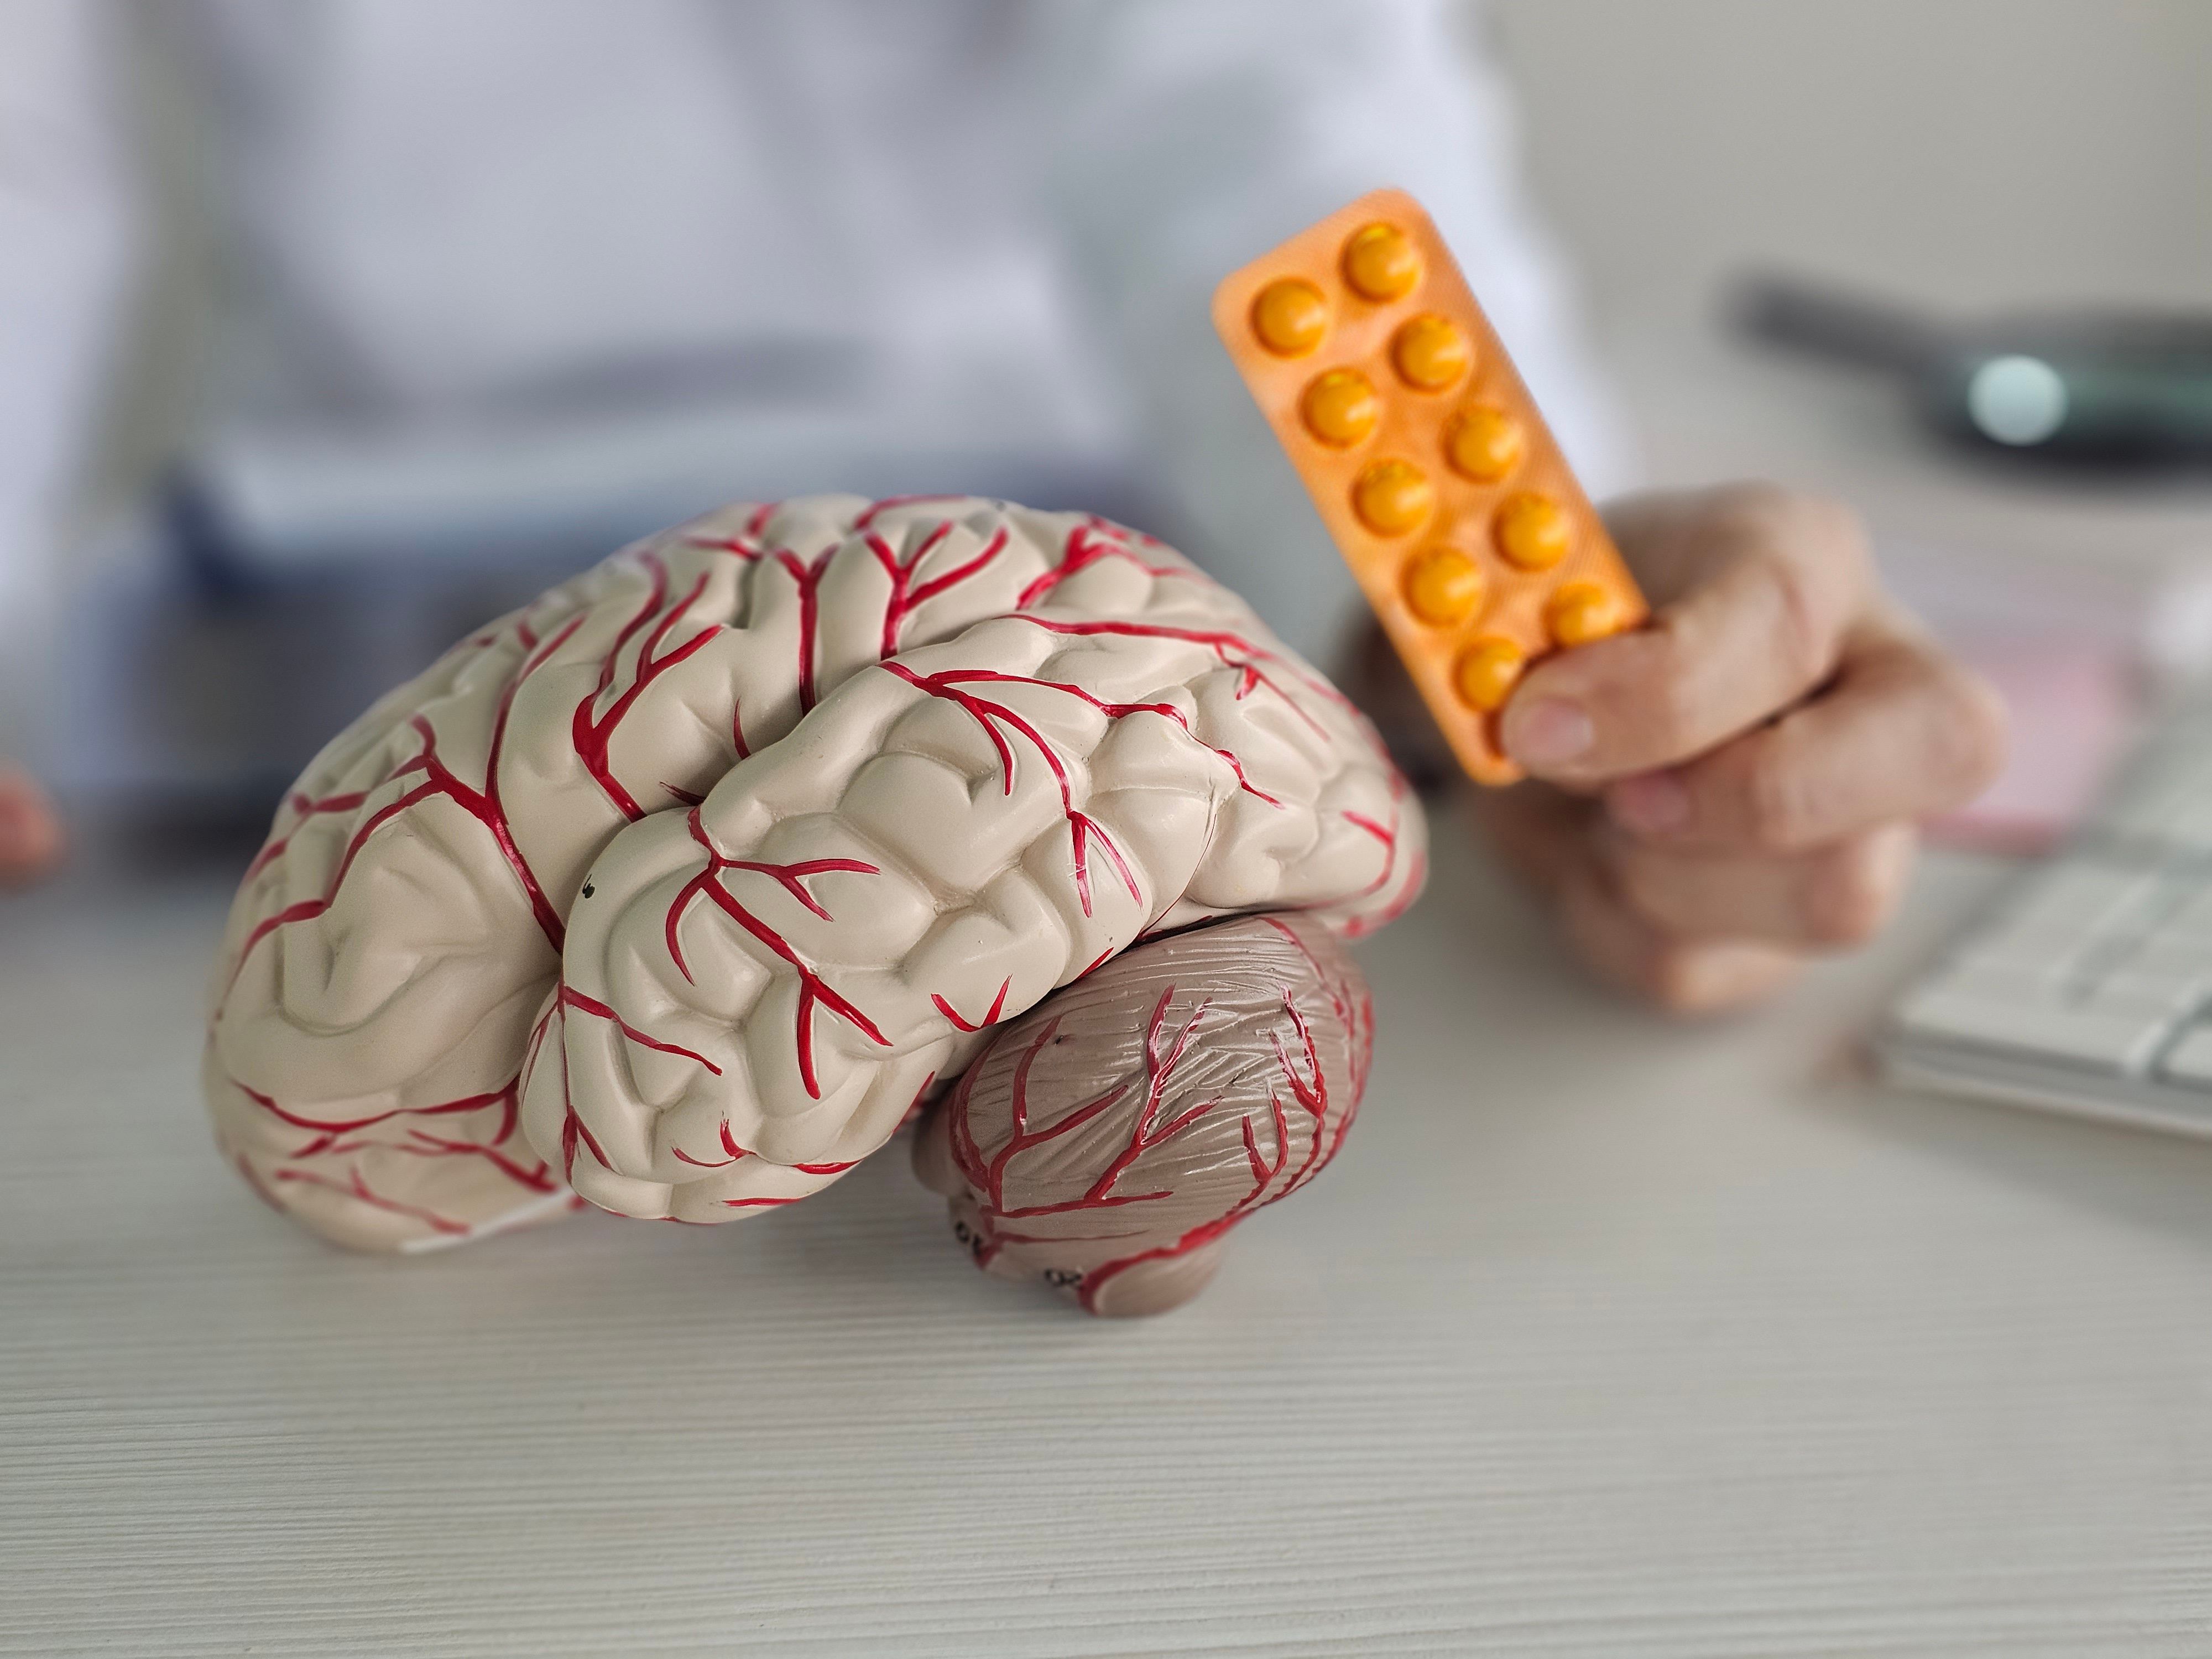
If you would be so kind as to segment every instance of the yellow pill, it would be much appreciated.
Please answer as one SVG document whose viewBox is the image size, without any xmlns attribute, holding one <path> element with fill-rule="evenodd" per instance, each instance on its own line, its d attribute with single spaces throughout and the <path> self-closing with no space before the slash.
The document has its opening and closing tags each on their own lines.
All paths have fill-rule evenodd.
<svg viewBox="0 0 2212 1659">
<path fill-rule="evenodd" d="M 1267 350 L 1280 356 L 1301 356 L 1316 349 L 1328 330 L 1328 304 L 1318 289 L 1303 278 L 1282 278 L 1263 288 L 1252 306 L 1251 324 L 1255 334 Z"/>
<path fill-rule="evenodd" d="M 1361 471 L 1353 486 L 1353 507 L 1361 521 L 1377 534 L 1394 536 L 1413 531 L 1429 517 L 1434 504 L 1434 488 L 1421 469 L 1401 459 L 1381 459 L 1371 463 Z"/>
<path fill-rule="evenodd" d="M 1453 682 L 1455 693 L 1468 706 L 1486 712 L 1497 710 L 1508 699 L 1525 665 L 1524 653 L 1510 641 L 1492 637 L 1478 641 L 1460 656 L 1454 671 Z"/>
<path fill-rule="evenodd" d="M 1565 509 L 1548 497 L 1528 491 L 1510 495 L 1499 507 L 1492 528 L 1498 550 L 1513 564 L 1526 570 L 1543 570 L 1557 565 L 1570 551 L 1571 532 Z"/>
<path fill-rule="evenodd" d="M 1519 461 L 1523 449 L 1523 435 L 1519 423 L 1501 410 L 1479 404 L 1459 412 L 1447 426 L 1444 441 L 1447 459 L 1455 471 L 1477 482 L 1493 483 L 1505 477 Z"/>
<path fill-rule="evenodd" d="M 1466 374 L 1473 360 L 1473 347 L 1463 331 L 1449 319 L 1431 313 L 1412 319 L 1397 329 L 1392 342 L 1392 362 L 1401 379 L 1418 390 L 1440 392 L 1456 383 Z"/>
<path fill-rule="evenodd" d="M 1484 576 L 1477 562 L 1460 550 L 1446 546 L 1432 549 L 1408 564 L 1402 586 L 1409 606 L 1419 619 L 1432 626 L 1451 626 L 1466 621 L 1478 609 L 1483 595 Z"/>
<path fill-rule="evenodd" d="M 1301 398 L 1301 414 L 1304 425 L 1317 440 L 1334 447 L 1352 447 L 1370 435 L 1379 419 L 1381 407 L 1373 386 L 1363 374 L 1352 369 L 1334 369 L 1321 374 L 1308 385 Z"/>
<path fill-rule="evenodd" d="M 1552 637 L 1564 647 L 1587 644 L 1615 632 L 1619 624 L 1619 612 L 1612 596 L 1603 588 L 1590 582 L 1571 582 L 1563 586 L 1547 605 L 1547 623 Z"/>
<path fill-rule="evenodd" d="M 1373 301 L 1387 302 L 1404 297 L 1419 281 L 1421 269 L 1420 253 L 1403 231 L 1388 223 L 1376 222 L 1354 233 L 1344 245 L 1341 263 L 1344 277 L 1355 292 Z"/>
</svg>

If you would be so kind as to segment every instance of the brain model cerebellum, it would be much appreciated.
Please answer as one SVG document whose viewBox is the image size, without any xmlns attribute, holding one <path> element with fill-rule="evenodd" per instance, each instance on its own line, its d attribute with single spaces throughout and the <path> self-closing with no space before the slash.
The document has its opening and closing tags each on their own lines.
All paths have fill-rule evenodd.
<svg viewBox="0 0 2212 1659">
<path fill-rule="evenodd" d="M 1194 1290 L 1229 1224 L 1308 1179 L 1340 1139 L 1364 1078 L 1365 994 L 1330 935 L 1358 936 L 1411 902 L 1425 870 L 1422 815 L 1360 715 L 1229 593 L 1159 543 L 1096 519 L 973 500 L 825 497 L 726 509 L 629 549 L 465 641 L 332 742 L 291 793 L 237 897 L 214 977 L 206 1087 L 224 1154 L 276 1207 L 343 1243 L 405 1250 L 459 1242 L 591 1203 L 628 1215 L 721 1222 L 793 1201 L 830 1183 L 934 1100 L 923 1161 L 988 1267 L 1024 1261 L 1097 1310 L 1146 1310 Z M 1109 1217 L 1132 1263 L 1063 1239 L 1066 1216 Z M 1020 1042 L 1049 1028 L 1052 1055 L 1023 1061 Z M 1145 1001 L 1119 1028 L 1098 1010 Z M 1194 1102 L 1193 1078 L 1234 1078 Z"/>
<path fill-rule="evenodd" d="M 1173 1306 L 1203 1287 L 1218 1265 L 1223 1237 L 1249 1212 L 1298 1189 L 1328 1161 L 1350 1127 L 1364 1088 L 1371 1047 L 1372 1012 L 1358 972 L 1327 931 L 1302 915 L 1238 918 L 1138 946 L 997 1031 L 915 1142 L 916 1172 L 951 1200 L 957 1236 L 987 1271 L 1018 1280 L 1040 1277 L 1093 1313 L 1139 1314 Z"/>
</svg>

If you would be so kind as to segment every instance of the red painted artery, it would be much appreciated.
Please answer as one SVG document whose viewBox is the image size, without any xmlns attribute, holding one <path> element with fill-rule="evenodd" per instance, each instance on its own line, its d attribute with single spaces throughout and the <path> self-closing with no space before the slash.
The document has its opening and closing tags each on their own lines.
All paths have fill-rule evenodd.
<svg viewBox="0 0 2212 1659">
<path fill-rule="evenodd" d="M 1163 988 L 1151 1011 L 1145 1030 L 1141 1078 L 1127 1077 L 1041 1127 L 1032 1123 L 1031 1071 L 1060 1033 L 1058 1018 L 1044 1021 L 1015 1060 L 1008 1101 L 1009 1121 L 1004 1138 L 987 1147 L 975 1121 L 974 1090 L 980 1068 L 970 1068 L 947 1103 L 946 1143 L 975 1203 L 972 1245 L 978 1264 L 988 1267 L 1006 1246 L 1130 1238 L 1139 1248 L 1089 1268 L 1072 1287 L 1081 1305 L 1095 1312 L 1104 1285 L 1137 1264 L 1176 1257 L 1218 1239 L 1250 1213 L 1296 1191 L 1334 1155 L 1353 1116 L 1363 1076 L 1350 1077 L 1348 1103 L 1336 1103 L 1310 1024 L 1286 992 L 1283 1006 L 1296 1046 L 1272 1030 L 1268 1038 L 1281 1075 L 1267 1093 L 1266 1117 L 1240 1114 L 1238 1133 L 1252 1183 L 1226 1210 L 1160 1243 L 1144 1244 L 1141 1222 L 1104 1233 L 1036 1232 L 1019 1224 L 1042 1218 L 1107 1212 L 1165 1200 L 1176 1195 L 1167 1188 L 1123 1191 L 1121 1182 L 1145 1158 L 1221 1108 L 1220 1097 L 1202 1098 L 1170 1113 L 1164 1109 L 1178 1071 L 1200 1035 L 1211 1004 L 1201 998 L 1176 1026 L 1170 1019 L 1176 988 Z M 1078 1197 L 1042 1203 L 1009 1202 L 1007 1186 L 1021 1161 L 1134 1101 L 1124 1142 Z M 1354 1045 L 1355 1065 L 1364 1069 L 1359 1017 L 1334 979 L 1317 962 L 1313 964 Z M 1294 1144 L 1302 1139 L 1305 1148 L 1292 1165 Z M 1293 930 L 1280 932 L 1304 951 Z"/>
</svg>

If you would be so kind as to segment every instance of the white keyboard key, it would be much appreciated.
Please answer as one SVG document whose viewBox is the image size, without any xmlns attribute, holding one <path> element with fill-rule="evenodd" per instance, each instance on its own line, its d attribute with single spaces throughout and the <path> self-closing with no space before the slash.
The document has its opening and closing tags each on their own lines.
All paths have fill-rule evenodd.
<svg viewBox="0 0 2212 1659">
<path fill-rule="evenodd" d="M 2126 799 L 2112 804 L 2094 821 L 2106 834 L 2123 838 L 2166 839 L 2174 818 L 2188 800 L 2193 780 L 2170 778 L 2148 780 Z"/>
<path fill-rule="evenodd" d="M 2212 1086 L 2212 1027 L 2199 1026 L 2188 1030 L 2167 1054 L 2160 1067 L 2162 1073 L 2173 1080 Z"/>
<path fill-rule="evenodd" d="M 1911 994 L 1899 1006 L 1899 1018 L 1905 1027 L 1928 1036 L 2012 1048 L 2131 1073 L 2139 1073 L 2173 1022 L 2171 1018 L 2100 1012 L 2021 1000 L 1992 999 L 1956 988 L 1939 981 Z"/>
<path fill-rule="evenodd" d="M 2181 902 L 2166 916 L 2160 918 L 2160 935 L 2197 939 L 2212 939 L 2212 885 L 2208 885 L 2205 890 Z"/>
<path fill-rule="evenodd" d="M 2062 981 L 2058 975 L 2046 968 L 2026 965 L 2010 961 L 1960 957 L 1929 978 L 1929 986 L 1980 1001 L 2014 1002 L 2036 1006 L 2056 1006 L 2062 1001 Z"/>
<path fill-rule="evenodd" d="M 2081 930 L 2074 927 L 2054 927 L 2039 930 L 2032 928 L 1993 928 L 1975 933 L 1962 942 L 1951 958 L 1960 964 L 1983 966 L 2045 977 L 2055 987 L 2081 942 Z"/>
<path fill-rule="evenodd" d="M 2102 864 L 2069 861 L 2051 866 L 2038 878 L 2026 884 L 2000 912 L 1996 925 L 2007 931 L 2044 928 L 2052 925 L 2069 925 L 2077 932 L 2094 927 L 2130 901 L 2143 896 L 2154 884 L 2157 877 L 2149 872 Z"/>
<path fill-rule="evenodd" d="M 1955 944 L 1947 961 L 1898 1002 L 1882 1048 L 1899 1077 L 1917 1083 L 2212 1136 L 2212 701 L 2166 721 L 2130 765 L 2075 844 L 2028 874 L 1983 922 Z"/>
<path fill-rule="evenodd" d="M 2148 904 L 2156 892 L 2156 878 L 2146 872 L 2071 862 L 2053 867 L 2048 874 L 2031 882 L 1977 933 L 1960 954 L 1986 960 L 2009 960 L 2038 966 L 2062 967 L 2101 937 L 2116 929 L 2148 927 L 2159 915 Z"/>
<path fill-rule="evenodd" d="M 2185 848 L 2202 848 L 2212 844 L 2212 774 L 2197 754 L 2176 753 L 2150 757 L 2125 795 L 2098 817 L 2096 823 L 2105 833 L 2123 838 L 2164 841 Z M 2179 770 L 2160 772 L 2160 763 L 2179 766 Z M 2199 733 L 2198 742 L 2212 741 L 2212 734 Z"/>
<path fill-rule="evenodd" d="M 2212 980 L 2212 937 L 2195 936 L 2167 930 L 2154 933 L 2124 963 L 2125 970 L 2202 984 Z"/>
<path fill-rule="evenodd" d="M 2151 975 L 2135 970 L 2113 973 L 2098 983 L 2082 1000 L 2081 1006 L 2100 1013 L 2136 1014 L 2147 1018 L 2178 1017 L 2192 1012 L 2200 1000 L 2200 981 L 2195 977 Z"/>
</svg>

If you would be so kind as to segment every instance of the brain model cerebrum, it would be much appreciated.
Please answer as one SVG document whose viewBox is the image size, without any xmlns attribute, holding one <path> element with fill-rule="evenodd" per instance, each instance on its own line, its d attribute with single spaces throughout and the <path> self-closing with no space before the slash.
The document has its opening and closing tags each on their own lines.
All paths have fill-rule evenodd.
<svg viewBox="0 0 2212 1659">
<path fill-rule="evenodd" d="M 1107 1211 L 1148 1208 L 1140 1254 L 1279 1196 L 1324 1159 L 1357 1097 L 1365 1047 L 1364 994 L 1329 940 L 1378 927 L 1417 896 L 1425 870 L 1423 818 L 1363 718 L 1228 593 L 1162 544 L 1094 518 L 969 499 L 823 497 L 723 510 L 629 549 L 462 643 L 332 742 L 292 791 L 237 897 L 215 972 L 205 1085 L 223 1152 L 270 1204 L 330 1237 L 371 1249 L 434 1248 L 591 1204 L 628 1215 L 721 1222 L 795 1200 L 830 1183 L 951 1086 L 998 1029 L 1133 953 L 1133 964 L 1262 912 L 1295 997 L 1265 1010 L 1281 1121 L 1248 1089 L 1234 1121 L 1098 1109 L 1130 1137 Z M 1238 994 L 1194 1016 L 1218 956 L 1164 1005 L 1185 1042 L 1176 1074 L 1196 1076 Z M 1159 1303 L 1170 1271 L 1130 1267 L 1121 1298 Z M 1184 1193 L 1178 1159 L 1204 1144 L 1214 1173 Z M 1027 1199 L 977 1212 L 1013 1243 Z M 1249 1170 L 1249 1193 L 1219 1204 L 1216 1175 Z M 979 1104 L 959 1146 L 985 1146 Z M 1109 1081 L 1126 1056 L 1098 1047 Z"/>
<path fill-rule="evenodd" d="M 1214 321 L 1234 361 L 1297 471 L 1429 708 L 1468 774 L 1484 783 L 1509 783 L 1521 774 L 1497 744 L 1495 717 L 1529 664 L 1550 650 L 1587 643 L 1643 621 L 1646 606 L 1432 223 L 1410 196 L 1388 190 L 1364 197 L 1224 280 L 1214 295 Z"/>
</svg>

